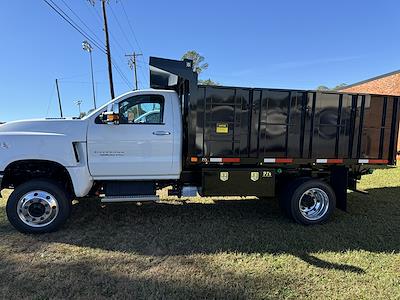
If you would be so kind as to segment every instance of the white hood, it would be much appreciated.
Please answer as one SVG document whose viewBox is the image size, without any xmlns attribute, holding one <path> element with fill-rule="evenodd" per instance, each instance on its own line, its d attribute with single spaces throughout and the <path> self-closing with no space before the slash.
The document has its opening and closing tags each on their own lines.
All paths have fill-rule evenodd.
<svg viewBox="0 0 400 300">
<path fill-rule="evenodd" d="M 86 141 L 87 120 L 73 119 L 37 119 L 33 120 L 14 121 L 0 125 L 0 136 L 19 135 L 30 136 L 51 135 L 59 135 L 68 136 L 72 140 L 76 142 L 81 142 Z"/>
<path fill-rule="evenodd" d="M 19 160 L 47 160 L 57 162 L 64 166 L 77 166 L 74 150 L 74 143 L 78 143 L 85 145 L 86 139 L 88 119 L 84 120 L 76 119 L 39 119 L 35 120 L 16 121 L 0 125 L 0 171 L 4 170 L 9 163 Z"/>
</svg>

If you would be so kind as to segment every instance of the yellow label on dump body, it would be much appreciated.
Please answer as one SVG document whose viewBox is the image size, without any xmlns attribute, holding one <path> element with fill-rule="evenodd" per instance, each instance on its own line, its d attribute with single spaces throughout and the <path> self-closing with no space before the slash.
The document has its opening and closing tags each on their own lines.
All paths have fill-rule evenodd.
<svg viewBox="0 0 400 300">
<path fill-rule="evenodd" d="M 229 127 L 227 123 L 217 123 L 216 128 L 216 133 L 223 134 L 227 134 L 229 131 Z"/>
</svg>

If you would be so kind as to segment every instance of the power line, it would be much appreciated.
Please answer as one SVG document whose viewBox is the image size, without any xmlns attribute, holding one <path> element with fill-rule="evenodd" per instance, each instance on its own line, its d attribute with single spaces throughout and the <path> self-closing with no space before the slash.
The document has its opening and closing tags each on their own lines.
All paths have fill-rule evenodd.
<svg viewBox="0 0 400 300">
<path fill-rule="evenodd" d="M 61 0 L 64 5 L 68 8 L 79 21 L 90 31 L 97 40 L 97 42 L 101 40 L 92 29 L 88 26 L 70 6 L 63 0 Z M 101 45 L 101 42 L 100 43 Z"/>
<path fill-rule="evenodd" d="M 100 26 L 103 26 L 103 20 L 102 20 L 100 15 L 98 11 L 96 10 L 96 6 L 92 5 L 92 6 L 94 10 L 94 13 L 92 9 L 87 6 L 90 12 L 93 16 L 97 17 L 97 20 Z"/>
<path fill-rule="evenodd" d="M 107 1 L 103 0 L 101 2 L 101 6 L 103 13 L 104 30 L 106 37 L 106 50 L 108 65 L 108 70 L 110 85 L 111 98 L 114 98 L 114 88 L 112 72 L 112 65 L 115 68 L 121 77 L 126 83 L 129 88 L 129 83 L 128 81 L 117 64 L 112 60 L 111 55 L 110 44 L 108 28 L 108 24 L 106 10 L 106 2 Z"/>
<path fill-rule="evenodd" d="M 147 68 L 148 66 L 147 64 L 142 61 L 141 62 L 138 58 L 137 62 L 137 66 L 141 75 L 144 79 L 147 84 L 149 84 L 149 82 L 147 78 L 143 69 L 143 68 Z M 143 63 L 145 66 L 144 67 L 140 64 Z M 140 81 L 143 87 L 143 81 Z"/>
<path fill-rule="evenodd" d="M 90 11 L 93 16 L 96 17 L 101 27 L 102 26 L 103 26 L 102 22 L 103 22 L 101 17 L 99 13 L 95 8 L 93 5 L 94 13 L 93 10 L 89 8 Z M 115 37 L 112 32 L 109 32 L 109 34 L 113 42 L 118 46 L 121 51 L 121 55 L 123 53 L 125 53 L 125 51 L 121 45 Z M 122 62 L 122 60 L 119 61 Z M 111 6 L 110 7 L 111 9 Z"/>
<path fill-rule="evenodd" d="M 148 68 L 148 64 L 143 61 L 139 59 L 138 58 L 136 62 L 138 67 L 138 68 L 141 75 L 144 79 L 147 84 L 149 84 L 149 82 L 147 78 L 143 69 L 146 68 Z M 140 65 L 143 64 L 144 64 L 144 66 Z M 143 82 L 141 82 L 142 84 L 143 86 Z"/>
<path fill-rule="evenodd" d="M 140 51 L 142 54 L 144 53 L 136 35 L 132 25 L 130 21 L 124 6 L 123 1 L 120 1 L 122 9 L 128 24 L 130 30 Z M 149 83 L 146 76 L 141 68 L 139 68 L 139 72 L 140 72 L 147 83 L 148 85 Z M 139 60 L 138 60 L 139 62 L 141 61 Z M 145 61 L 144 63 L 146 64 Z"/>
<path fill-rule="evenodd" d="M 128 54 L 124 56 L 129 57 L 129 59 L 128 63 L 131 69 L 135 70 L 134 71 L 135 89 L 138 90 L 138 84 L 137 67 L 137 57 L 144 55 L 140 53 L 133 52 L 133 54 Z"/>
<path fill-rule="evenodd" d="M 96 17 L 100 25 L 103 26 L 103 22 L 99 12 L 95 9 L 95 6 L 93 6 L 94 12 L 94 14 L 92 10 L 93 9 L 89 9 L 92 15 Z M 125 52 L 123 48 L 118 41 L 110 31 L 109 34 L 111 38 L 119 48 L 122 52 L 120 53 L 124 53 Z M 119 74 L 119 76 L 123 79 L 125 84 L 128 84 L 128 87 L 131 88 L 128 83 L 130 83 L 129 82 L 124 75 L 121 76 L 121 74 L 120 70 L 117 70 Z M 114 65 L 114 62 L 111 63 Z M 122 60 L 119 61 L 122 62 Z"/>
<path fill-rule="evenodd" d="M 144 53 L 137 38 L 132 26 L 125 9 L 123 3 L 123 1 L 120 1 L 122 9 L 123 9 L 124 14 L 126 18 L 130 29 L 132 34 L 133 35 L 136 42 L 138 46 L 141 53 Z"/>
<path fill-rule="evenodd" d="M 106 54 L 105 49 L 100 45 L 98 45 L 96 41 L 89 35 L 78 25 L 56 4 L 51 0 L 48 0 L 53 4 L 51 4 L 46 0 L 42 0 L 52 9 L 61 17 L 71 26 L 83 36 L 94 44 L 95 47 L 97 48 L 105 54 Z"/>
<path fill-rule="evenodd" d="M 123 35 L 127 41 L 130 46 L 131 46 L 133 50 L 134 48 L 126 34 L 116 16 L 112 7 L 110 5 L 110 9 L 113 16 Z"/>
<path fill-rule="evenodd" d="M 130 83 L 126 77 L 118 66 L 119 65 L 114 64 L 113 60 L 112 63 L 115 68 L 119 74 L 122 79 L 123 79 L 125 83 L 128 87 L 130 89 L 132 89 L 132 85 L 131 87 Z"/>
<path fill-rule="evenodd" d="M 121 45 L 111 32 L 109 33 L 112 40 L 119 48 L 121 51 L 121 53 L 125 53 L 125 51 Z M 92 15 L 95 16 L 100 23 L 101 26 L 103 26 L 101 17 L 99 13 L 95 8 L 93 13 L 92 9 L 89 9 Z"/>
<path fill-rule="evenodd" d="M 59 82 L 65 84 L 83 84 L 88 85 L 93 83 L 90 81 L 86 81 L 68 80 L 60 80 L 59 78 Z M 108 84 L 108 82 L 102 81 L 96 81 L 96 85 L 104 85 Z M 125 82 L 119 81 L 117 82 L 113 82 L 116 84 L 126 84 Z"/>
<path fill-rule="evenodd" d="M 43 0 L 45 3 L 61 17 L 71 26 L 83 36 L 91 42 L 92 42 L 95 47 L 99 49 L 102 53 L 107 55 L 105 48 L 104 48 L 97 43 L 95 39 L 94 39 L 88 34 L 68 16 L 68 14 L 63 11 L 60 7 L 51 0 L 47 1 L 48 0 Z M 128 87 L 129 88 L 131 88 L 130 84 L 126 77 L 127 76 L 124 76 L 118 65 L 113 61 L 112 60 L 112 64 L 117 71 Z M 51 3 L 48 2 L 50 1 Z"/>
<path fill-rule="evenodd" d="M 140 44 L 138 40 L 132 25 L 130 21 L 124 6 L 123 1 L 120 1 L 121 6 L 126 19 L 127 20 L 128 26 L 132 34 L 139 49 L 142 54 L 144 53 Z M 139 70 L 145 80 L 147 84 L 149 84 L 148 80 L 142 69 L 139 68 Z M 138 61 L 138 62 L 142 62 L 147 65 L 147 63 L 143 61 L 139 60 Z"/>
<path fill-rule="evenodd" d="M 57 79 L 59 79 L 59 81 L 63 81 L 67 79 L 67 80 L 70 79 L 85 77 L 86 77 L 91 74 L 88 72 L 84 73 L 83 75 L 83 73 L 78 75 L 73 75 L 65 77 L 61 77 Z M 106 69 L 101 69 L 99 70 L 95 70 L 94 73 L 98 73 L 102 72 L 102 74 L 105 70 Z"/>
</svg>

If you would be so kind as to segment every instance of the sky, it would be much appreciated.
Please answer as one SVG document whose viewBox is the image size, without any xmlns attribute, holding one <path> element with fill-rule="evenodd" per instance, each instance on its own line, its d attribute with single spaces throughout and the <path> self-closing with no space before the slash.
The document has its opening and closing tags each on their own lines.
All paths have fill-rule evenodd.
<svg viewBox="0 0 400 300">
<path fill-rule="evenodd" d="M 200 77 L 204 79 L 210 78 L 222 85 L 256 87 L 314 89 L 320 85 L 332 87 L 342 83 L 352 83 L 385 73 L 400 69 L 400 27 L 399 23 L 400 1 L 396 0 L 324 0 L 283 0 L 277 1 L 261 0 L 233 1 L 221 0 L 215 1 L 154 0 L 150 1 L 130 0 L 110 0 L 107 10 L 110 34 L 111 54 L 123 77 L 114 68 L 114 77 L 116 96 L 133 89 L 133 74 L 128 65 L 125 55 L 134 51 L 144 54 L 138 62 L 139 88 L 148 88 L 148 59 L 151 55 L 179 60 L 187 50 L 196 50 L 205 57 L 210 66 Z M 82 101 L 82 112 L 93 108 L 89 54 L 81 49 L 84 38 L 41 0 L 0 0 L 3 4 L 0 13 L 1 38 L 0 55 L 0 121 L 59 116 L 55 79 L 59 78 L 60 92 L 65 116 L 75 116 L 79 115 L 76 101 Z M 104 33 L 102 29 L 100 0 L 92 7 L 87 0 L 52 0 L 61 8 L 80 26 L 104 46 Z M 106 56 L 98 48 L 93 49 L 93 59 L 97 101 L 99 105 L 110 100 Z"/>
</svg>

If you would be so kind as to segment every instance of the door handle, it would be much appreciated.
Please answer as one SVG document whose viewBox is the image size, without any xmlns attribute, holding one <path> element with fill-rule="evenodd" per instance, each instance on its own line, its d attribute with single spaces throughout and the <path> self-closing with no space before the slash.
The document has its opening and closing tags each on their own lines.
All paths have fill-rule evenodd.
<svg viewBox="0 0 400 300">
<path fill-rule="evenodd" d="M 171 133 L 172 132 L 164 131 L 157 131 L 153 132 L 153 135 L 161 136 L 170 135 Z"/>
</svg>

